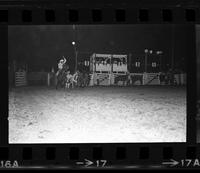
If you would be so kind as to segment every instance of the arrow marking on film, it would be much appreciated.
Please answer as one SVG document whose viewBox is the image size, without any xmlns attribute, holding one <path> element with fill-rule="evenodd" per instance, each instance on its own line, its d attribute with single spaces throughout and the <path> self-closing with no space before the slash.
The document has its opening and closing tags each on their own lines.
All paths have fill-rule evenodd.
<svg viewBox="0 0 200 173">
<path fill-rule="evenodd" d="M 85 164 L 86 167 L 93 164 L 93 162 L 89 160 L 85 159 L 84 159 L 86 162 L 86 166 Z"/>
<path fill-rule="evenodd" d="M 178 161 L 171 159 L 169 160 L 172 162 L 163 162 L 162 164 L 166 165 L 170 165 L 172 167 L 178 165 L 180 163 Z"/>
<path fill-rule="evenodd" d="M 76 162 L 77 165 L 85 165 L 83 166 L 87 167 L 93 164 L 93 162 L 87 159 L 84 159 L 85 162 Z"/>
</svg>

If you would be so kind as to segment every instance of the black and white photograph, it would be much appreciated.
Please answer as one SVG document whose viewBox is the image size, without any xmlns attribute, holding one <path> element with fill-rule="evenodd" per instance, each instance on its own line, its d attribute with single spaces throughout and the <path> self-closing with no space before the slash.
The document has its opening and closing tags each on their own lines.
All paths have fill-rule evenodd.
<svg viewBox="0 0 200 173">
<path fill-rule="evenodd" d="M 196 25 L 196 46 L 197 44 L 196 48 L 197 62 L 197 96 L 198 94 L 197 99 L 197 127 L 196 125 L 197 129 L 197 142 L 200 143 L 200 25 Z"/>
<path fill-rule="evenodd" d="M 187 78 L 186 65 L 188 44 L 187 39 L 188 25 L 156 24 L 145 24 L 113 25 L 8 25 L 8 48 L 9 96 L 9 107 L 8 111 L 9 129 L 9 144 L 84 143 L 143 143 L 186 142 L 187 108 L 186 90 Z M 197 30 L 199 38 L 197 42 L 198 48 L 200 44 L 200 24 Z M 198 65 L 200 68 L 200 56 L 198 56 Z M 200 80 L 198 75 L 198 86 Z"/>
</svg>

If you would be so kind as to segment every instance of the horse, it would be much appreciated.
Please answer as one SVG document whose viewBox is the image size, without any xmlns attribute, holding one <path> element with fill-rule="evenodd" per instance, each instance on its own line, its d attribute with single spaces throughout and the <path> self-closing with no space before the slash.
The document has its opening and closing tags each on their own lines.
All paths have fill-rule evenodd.
<svg viewBox="0 0 200 173">
<path fill-rule="evenodd" d="M 56 75 L 57 82 L 56 83 L 56 88 L 57 90 L 58 86 L 60 86 L 66 89 L 78 87 L 85 87 L 89 85 L 89 79 L 90 81 L 89 77 L 90 78 L 89 74 L 85 72 L 81 72 L 77 70 L 74 74 L 70 74 L 70 72 L 68 71 L 65 70 L 67 69 L 62 69 L 59 73 L 58 71 L 58 75 Z"/>
<path fill-rule="evenodd" d="M 57 71 L 55 78 L 56 78 L 56 88 L 57 90 L 59 85 L 62 89 L 63 88 L 65 87 L 66 79 L 67 72 L 69 69 L 70 68 L 66 65 L 64 65 L 62 69 Z"/>
<path fill-rule="evenodd" d="M 60 73 L 56 75 L 56 89 L 58 89 L 58 87 L 64 88 L 63 87 L 65 86 L 66 78 L 66 72 L 64 71 L 60 71 Z"/>
</svg>

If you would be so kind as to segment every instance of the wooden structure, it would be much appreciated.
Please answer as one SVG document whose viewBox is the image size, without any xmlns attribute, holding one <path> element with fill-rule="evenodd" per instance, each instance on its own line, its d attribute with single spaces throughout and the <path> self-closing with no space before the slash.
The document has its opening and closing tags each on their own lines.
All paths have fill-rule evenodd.
<svg viewBox="0 0 200 173">
<path fill-rule="evenodd" d="M 28 66 L 26 63 L 18 62 L 17 63 L 14 59 L 12 66 L 13 66 L 12 69 L 13 67 L 12 73 L 14 73 L 14 86 L 18 87 L 22 86 L 26 86 L 28 84 L 27 80 L 27 76 Z"/>
<path fill-rule="evenodd" d="M 118 75 L 127 75 L 128 70 L 127 61 L 127 55 L 106 54 L 99 54 L 93 53 L 90 57 L 90 70 L 92 82 L 90 82 L 90 85 L 110 85 L 114 84 L 114 78 Z"/>
<path fill-rule="evenodd" d="M 15 86 L 17 87 L 22 86 L 26 86 L 27 84 L 27 75 L 26 71 L 18 71 L 16 72 L 15 73 Z"/>
</svg>

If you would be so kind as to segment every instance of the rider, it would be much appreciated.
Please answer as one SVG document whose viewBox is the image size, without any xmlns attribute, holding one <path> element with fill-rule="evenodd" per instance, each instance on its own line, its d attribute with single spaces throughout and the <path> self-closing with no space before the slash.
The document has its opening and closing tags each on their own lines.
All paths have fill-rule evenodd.
<svg viewBox="0 0 200 173">
<path fill-rule="evenodd" d="M 59 61 L 58 66 L 58 70 L 56 74 L 56 76 L 58 76 L 60 72 L 63 68 L 63 66 L 64 66 L 66 62 L 66 59 L 63 55 L 63 58 Z"/>
</svg>

